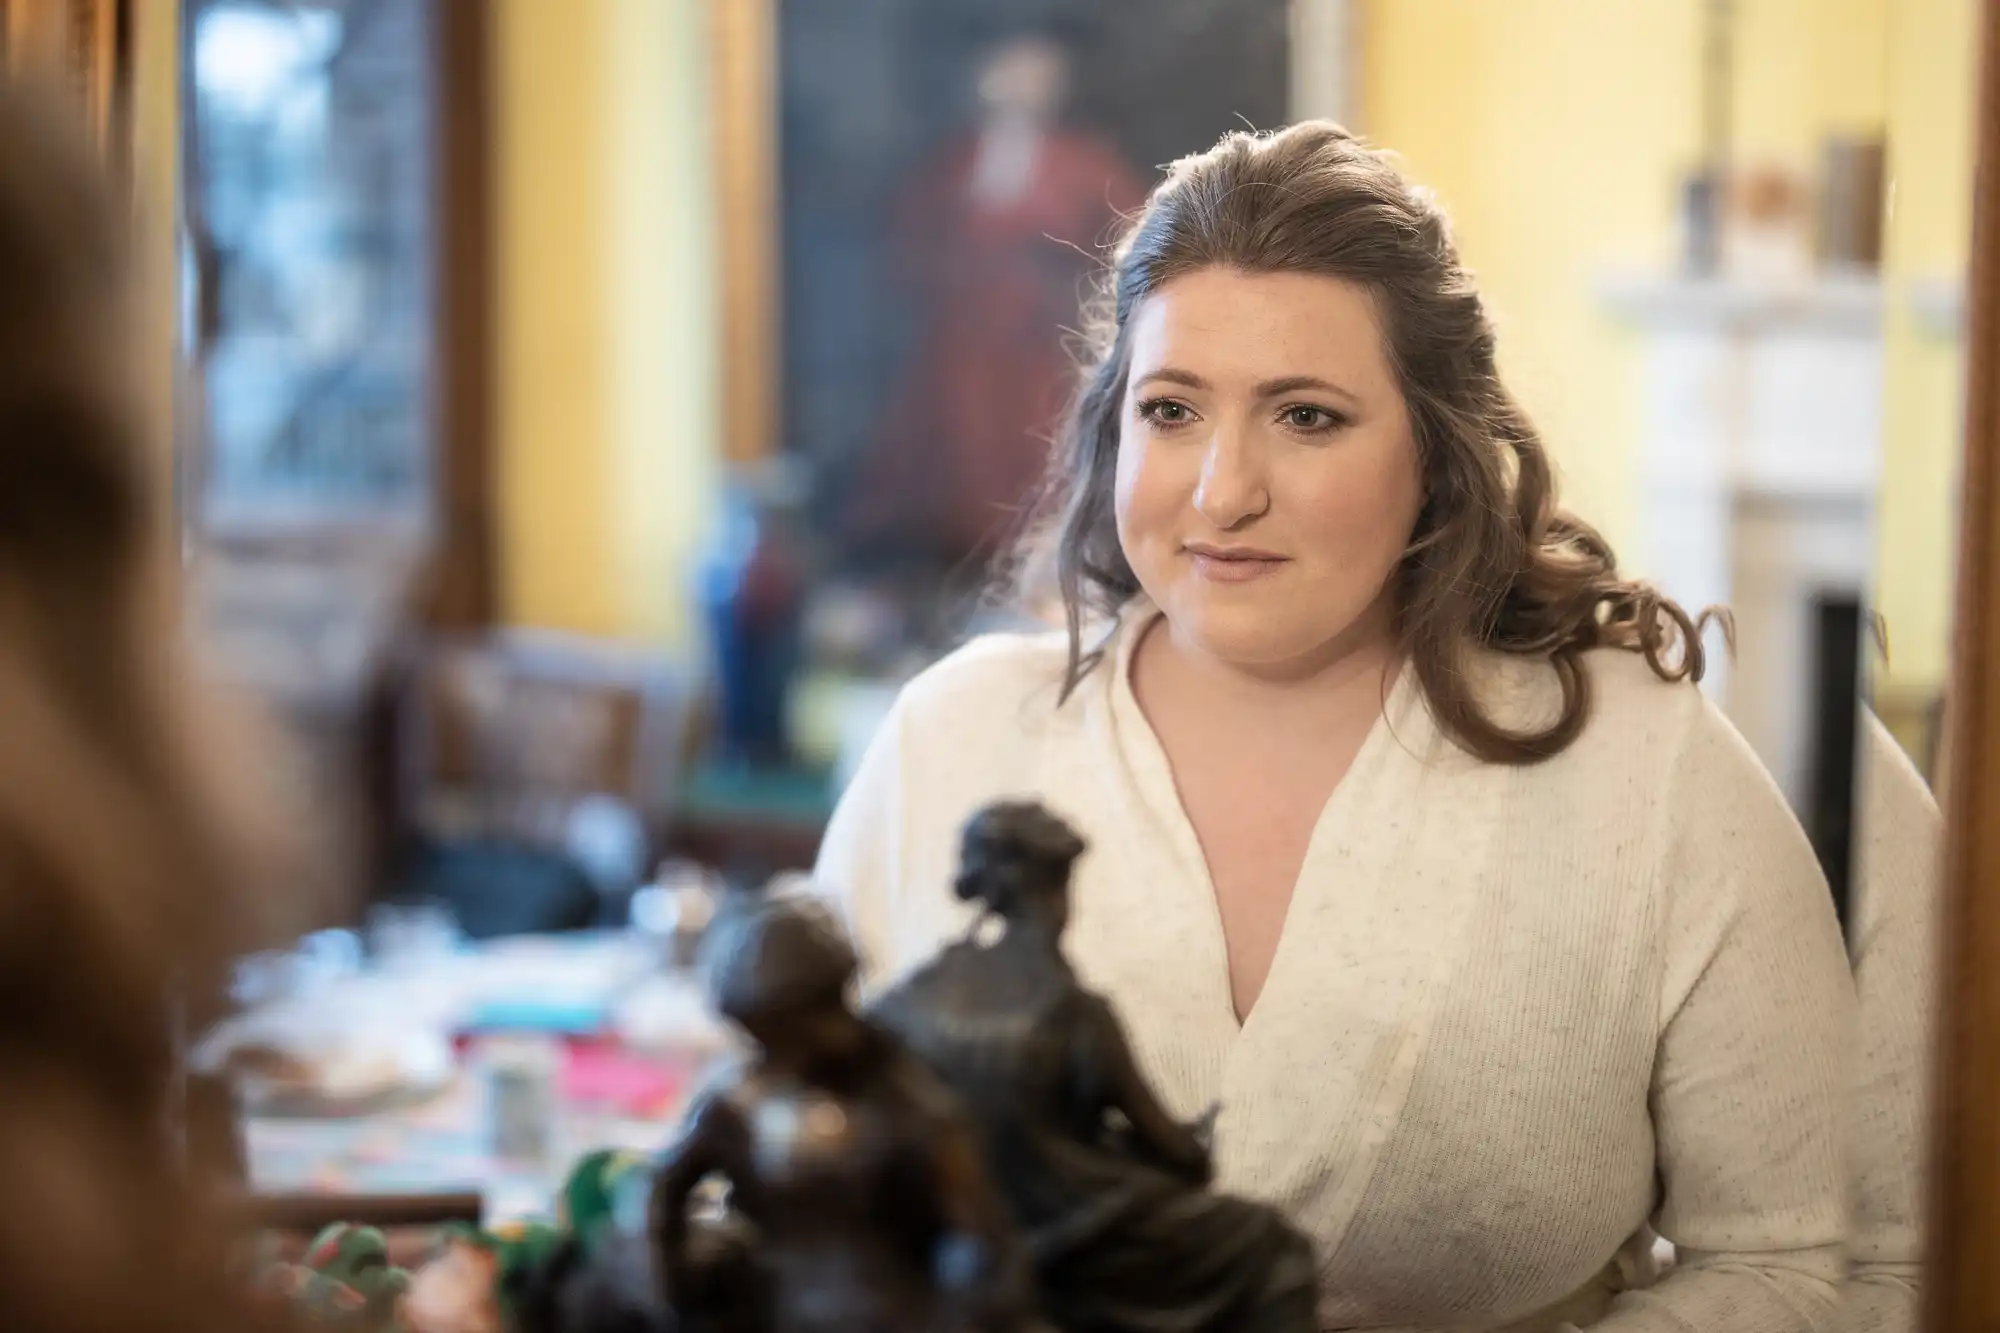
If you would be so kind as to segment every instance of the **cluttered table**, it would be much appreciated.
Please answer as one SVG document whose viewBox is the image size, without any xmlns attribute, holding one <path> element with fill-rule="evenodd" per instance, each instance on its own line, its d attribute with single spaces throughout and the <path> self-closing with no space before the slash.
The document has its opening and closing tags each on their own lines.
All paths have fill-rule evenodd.
<svg viewBox="0 0 2000 1333">
<path fill-rule="evenodd" d="M 489 1220 L 531 1215 L 546 1208 L 552 1188 L 579 1154 L 600 1147 L 655 1151 L 666 1143 L 692 1087 L 730 1041 L 708 1014 L 695 979 L 655 937 L 636 931 L 516 937 L 473 947 L 451 941 L 442 933 L 419 947 L 390 948 L 366 959 L 321 940 L 281 963 L 291 971 L 279 994 L 252 1007 L 214 1041 L 231 1059 L 244 1103 L 243 1146 L 250 1183 L 259 1192 L 382 1195 L 478 1192 Z"/>
</svg>

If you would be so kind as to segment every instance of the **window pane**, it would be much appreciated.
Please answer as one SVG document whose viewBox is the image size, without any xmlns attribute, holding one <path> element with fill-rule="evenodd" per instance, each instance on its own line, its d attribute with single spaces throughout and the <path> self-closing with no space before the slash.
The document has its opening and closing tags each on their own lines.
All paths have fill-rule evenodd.
<svg viewBox="0 0 2000 1333">
<path fill-rule="evenodd" d="M 209 326 L 201 350 L 209 440 L 202 496 L 207 513 L 276 508 L 335 511 L 423 508 L 428 482 L 432 359 L 431 200 L 433 165 L 430 27 L 426 0 L 355 0 L 309 4 L 228 0 L 199 0 L 190 6 L 188 68 L 196 141 L 189 156 L 191 222 L 208 251 L 204 271 Z"/>
</svg>

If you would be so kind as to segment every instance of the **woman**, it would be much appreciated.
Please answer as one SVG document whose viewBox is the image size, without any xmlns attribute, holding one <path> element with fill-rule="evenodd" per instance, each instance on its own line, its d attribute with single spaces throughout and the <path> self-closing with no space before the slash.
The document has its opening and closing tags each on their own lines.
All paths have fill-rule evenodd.
<svg viewBox="0 0 2000 1333">
<path fill-rule="evenodd" d="M 664 1155 L 653 1187 L 650 1227 L 663 1293 L 681 1315 L 706 1327 L 786 1333 L 968 1333 L 1025 1329 L 1026 1291 L 1010 1231 L 980 1165 L 970 1126 L 937 1080 L 892 1040 L 849 1009 L 845 995 L 857 967 L 851 947 L 815 903 L 781 898 L 733 907 L 717 922 L 709 979 L 715 1009 L 747 1032 L 760 1049 L 758 1057 L 696 1101 L 678 1143 Z M 727 1243 L 735 1233 L 691 1227 L 690 1206 L 696 1186 L 711 1174 L 728 1181 L 734 1213 L 751 1228 L 752 1297 L 746 1300 L 741 1247 Z"/>
<path fill-rule="evenodd" d="M 838 893 L 875 976 L 894 976 L 963 931 L 969 911 L 949 893 L 954 830 L 996 796 L 1032 794 L 1073 822 L 1097 850 L 1079 876 L 1069 950 L 1083 979 L 1119 1007 L 1144 1070 L 1182 1120 L 1219 1101 L 1218 1182 L 1280 1204 L 1317 1243 L 1324 1326 L 1773 1332 L 1822 1328 L 1837 1305 L 1846 1227 L 1840 1118 L 1853 997 L 1829 896 L 1802 832 L 1751 751 L 1694 687 L 1702 651 L 1687 615 L 1619 572 L 1604 541 L 1556 504 L 1543 444 L 1496 374 L 1493 331 L 1439 209 L 1380 156 L 1334 126 L 1309 122 L 1270 136 L 1235 135 L 1174 167 L 1118 247 L 1092 364 L 1065 426 L 1030 567 L 1054 569 L 1068 633 L 978 640 L 906 687 L 829 828 L 818 874 Z M 1655 1230 L 1680 1252 L 1672 1273 L 1653 1281 Z"/>
<path fill-rule="evenodd" d="M 134 1329 L 197 1333 L 258 1327 L 225 1280 L 201 1161 L 190 1170 L 175 1133 L 176 1021 L 198 1021 L 202 997 L 218 995 L 229 946 L 250 939 L 245 882 L 257 843 L 217 764 L 243 752 L 228 745 L 187 688 L 169 617 L 170 539 L 124 344 L 121 237 L 108 194 L 84 151 L 0 81 L 0 735 L 0 1112 L 0 1324 L 55 1333 Z"/>
<path fill-rule="evenodd" d="M 1139 1073 L 1116 1015 L 1104 1000 L 1081 986 L 1062 951 L 1072 869 L 1085 845 L 1065 823 L 1038 804 L 1001 802 L 979 811 L 966 828 L 956 890 L 1006 923 L 998 941 L 961 940 L 886 995 L 873 1012 L 956 1091 L 979 1123 L 990 1173 L 1012 1208 L 1035 1268 L 1040 1309 L 1059 1329 L 1115 1333 L 1154 1333 L 1163 1328 L 1221 1333 L 1310 1333 L 1315 1326 L 1314 1265 L 1310 1244 L 1266 1205 L 1207 1191 L 1213 1165 L 1203 1133 L 1172 1118 Z"/>
</svg>

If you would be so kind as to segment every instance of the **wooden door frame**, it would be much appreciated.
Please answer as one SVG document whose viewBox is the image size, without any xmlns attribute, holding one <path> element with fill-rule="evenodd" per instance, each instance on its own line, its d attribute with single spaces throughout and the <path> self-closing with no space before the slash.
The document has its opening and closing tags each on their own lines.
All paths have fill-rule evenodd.
<svg viewBox="0 0 2000 1333">
<path fill-rule="evenodd" d="M 1976 174 L 1967 309 L 1965 437 L 1957 601 L 1943 793 L 1947 818 L 1939 1012 L 1924 1327 L 1932 1333 L 1983 1333 L 2000 1328 L 2000 1278 L 1992 1268 L 2000 1250 L 2000 817 L 2000 572 L 2000 0 L 1984 0 L 1981 17 Z"/>
<path fill-rule="evenodd" d="M 730 467 L 749 467 L 778 451 L 781 426 L 773 385 L 781 381 L 782 274 L 779 231 L 778 0 L 708 0 L 710 95 L 714 127 L 712 155 L 718 283 L 722 459 Z"/>
<path fill-rule="evenodd" d="M 494 199 L 494 18 L 485 0 L 434 0 L 436 190 L 433 219 L 436 349 L 433 458 L 433 567 L 424 619 L 433 628 L 460 632 L 488 628 L 499 619 L 500 557 L 494 512 L 498 497 L 495 414 L 497 310 Z"/>
</svg>

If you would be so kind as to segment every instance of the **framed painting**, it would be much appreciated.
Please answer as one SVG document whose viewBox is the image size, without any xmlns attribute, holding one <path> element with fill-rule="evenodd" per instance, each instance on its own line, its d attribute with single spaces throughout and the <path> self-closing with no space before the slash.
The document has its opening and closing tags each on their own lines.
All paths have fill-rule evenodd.
<svg viewBox="0 0 2000 1333">
<path fill-rule="evenodd" d="M 924 580 L 985 565 L 1037 485 L 1073 375 L 1080 308 L 1120 227 L 1171 161 L 1239 128 L 1279 126 L 1294 108 L 1296 4 L 1283 0 L 766 0 L 719 9 L 720 185 L 724 199 L 725 391 L 732 457 L 776 452 L 804 477 L 812 532 L 826 569 L 865 576 L 898 570 Z M 757 177 L 758 153 L 768 154 L 769 177 Z"/>
</svg>

